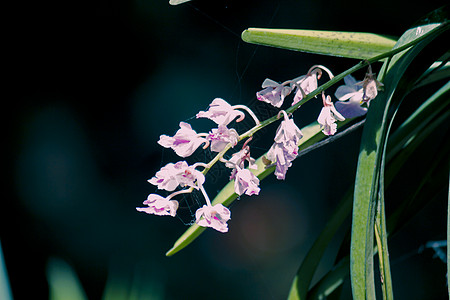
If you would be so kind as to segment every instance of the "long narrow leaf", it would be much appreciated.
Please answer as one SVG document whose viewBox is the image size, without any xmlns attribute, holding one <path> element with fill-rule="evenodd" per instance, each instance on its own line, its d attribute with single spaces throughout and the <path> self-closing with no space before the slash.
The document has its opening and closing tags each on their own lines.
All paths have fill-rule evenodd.
<svg viewBox="0 0 450 300">
<path fill-rule="evenodd" d="M 423 130 L 431 120 L 435 118 L 442 110 L 450 104 L 450 81 L 449 81 L 428 99 L 404 122 L 400 126 L 393 135 L 389 138 L 388 153 L 389 157 L 396 155 L 401 149 L 406 147 L 413 137 Z"/>
<path fill-rule="evenodd" d="M 336 233 L 350 213 L 352 205 L 352 196 L 349 192 L 338 205 L 335 211 L 325 227 L 304 259 L 294 279 L 288 298 L 290 300 L 307 299 L 306 298 L 311 281 L 325 250 Z"/>
<path fill-rule="evenodd" d="M 384 146 L 386 142 L 387 122 L 392 98 L 400 81 L 407 83 L 417 77 L 417 72 L 410 71 L 408 76 L 403 77 L 406 70 L 417 55 L 437 36 L 448 29 L 448 25 L 443 25 L 438 28 L 426 39 L 422 41 L 408 51 L 397 54 L 391 61 L 389 66 L 384 66 L 387 73 L 385 80 L 386 90 L 379 95 L 370 108 L 363 134 L 355 184 L 352 228 L 351 251 L 351 275 L 353 296 L 358 299 L 375 299 L 375 292 L 373 266 L 373 233 L 374 227 L 375 205 L 379 189 L 378 182 L 382 175 L 380 166 Z M 417 29 L 409 29 L 400 39 L 396 47 L 409 42 L 417 37 Z M 408 88 L 405 83 L 403 90 L 395 100 L 394 106 L 399 104 L 403 96 L 402 93 Z M 439 26 L 435 24 L 425 25 L 423 30 L 428 32 Z M 428 66 L 437 58 L 429 57 L 430 61 Z M 444 47 L 440 43 L 438 47 Z"/>
<path fill-rule="evenodd" d="M 46 272 L 49 285 L 49 300 L 83 300 L 88 299 L 83 289 L 80 281 L 77 275 L 71 266 L 64 261 L 60 259 L 56 258 L 51 258 L 48 263 Z"/>
<path fill-rule="evenodd" d="M 1 241 L 0 244 L 0 299 L 8 300 L 12 300 L 12 295 L 9 282 L 8 275 L 3 255 L 2 247 L 1 246 Z"/>
<path fill-rule="evenodd" d="M 349 272 L 349 266 L 350 260 L 349 256 L 346 256 L 335 265 L 332 270 L 325 275 L 311 290 L 308 296 L 308 300 L 314 300 L 325 299 L 339 286 L 344 282 L 345 278 L 348 278 Z"/>
<path fill-rule="evenodd" d="M 242 39 L 248 43 L 252 43 L 292 50 L 334 56 L 361 59 L 368 59 L 388 51 L 395 45 L 396 40 L 392 38 L 371 33 L 331 31 L 309 30 L 279 29 L 249 28 L 242 33 Z"/>
<path fill-rule="evenodd" d="M 420 203 L 416 204 L 411 207 L 403 214 L 406 209 L 402 206 L 397 207 L 393 213 L 388 218 L 387 223 L 390 224 L 391 232 L 388 237 L 392 237 L 392 233 L 398 232 L 408 221 L 412 219 L 422 210 L 424 206 L 431 202 L 440 195 L 441 191 L 438 187 L 442 187 L 446 182 L 439 180 L 439 182 L 427 180 L 430 178 L 443 178 L 446 171 L 442 172 L 442 160 L 448 161 L 449 144 L 447 143 L 446 147 L 439 147 L 438 152 L 433 155 L 435 161 L 432 164 L 426 174 L 424 174 L 422 182 L 418 187 L 417 191 L 411 199 L 415 204 L 417 199 L 424 199 Z M 348 275 L 350 270 L 349 266 L 350 262 L 348 255 L 342 257 L 329 272 L 322 277 L 320 281 L 313 286 L 308 293 L 307 299 L 324 299 L 324 297 L 329 295 L 342 284 L 345 279 Z M 390 177 L 394 177 L 399 172 L 400 168 L 394 168 L 388 167 L 387 174 L 392 173 Z M 416 138 L 422 141 L 431 134 L 429 132 L 421 132 Z M 448 113 L 446 118 L 440 120 L 436 120 L 437 124 L 431 125 L 435 130 L 441 124 L 448 120 Z M 417 143 L 410 143 L 407 148 L 417 149 Z M 398 221 L 401 214 L 407 217 Z M 415 151 L 407 151 L 409 157 Z M 397 161 L 399 157 L 394 157 L 393 162 Z M 390 182 L 386 182 L 386 185 L 389 186 Z M 450 200 L 450 191 L 449 198 Z"/>
<path fill-rule="evenodd" d="M 392 182 L 392 180 L 398 173 L 407 160 L 424 140 L 427 137 L 438 128 L 447 122 L 450 115 L 450 111 L 445 111 L 446 106 L 442 107 L 437 106 L 437 109 L 441 116 L 432 119 L 424 118 L 424 110 L 422 106 L 416 110 L 422 113 L 412 113 L 412 119 L 408 119 L 405 123 L 414 122 L 425 119 L 430 121 L 424 125 L 425 129 L 410 137 L 411 141 L 407 144 L 399 156 L 388 155 L 386 159 L 389 167 L 386 170 L 386 181 L 385 179 L 386 189 Z M 320 299 L 334 291 L 349 273 L 349 256 L 343 256 L 332 270 L 330 270 L 308 293 L 308 299 Z M 411 207 L 407 210 L 405 206 L 401 205 L 389 216 L 388 222 L 391 232 L 396 232 L 420 211 L 424 204 L 418 204 Z M 440 175 L 431 175 L 441 164 L 442 159 L 446 157 L 448 153 L 448 144 L 447 147 L 438 147 L 439 153 L 433 155 L 434 161 L 426 174 L 422 178 L 440 178 Z M 342 266 L 342 262 L 346 260 L 347 273 L 335 270 L 338 266 Z M 428 197 L 421 197 L 424 199 L 423 203 L 428 203 L 432 197 L 433 193 L 428 193 Z M 415 198 L 419 198 L 426 192 L 422 192 L 411 199 L 413 202 Z M 397 143 L 402 139 L 393 139 L 392 143 Z M 418 190 L 424 189 L 422 184 L 418 186 Z M 433 191 L 437 189 L 433 187 L 429 188 Z M 314 245 L 309 252 L 313 252 Z M 391 136 L 397 136 L 396 132 Z M 423 103 L 430 103 L 428 100 Z M 406 125 L 401 125 L 400 128 L 404 127 Z M 326 227 L 324 231 L 330 229 Z M 433 97 L 436 102 L 437 98 Z"/>
<path fill-rule="evenodd" d="M 382 174 L 380 177 L 380 193 L 378 201 L 378 206 L 376 218 L 375 234 L 377 239 L 378 254 L 381 278 L 381 284 L 383 295 L 383 299 L 392 300 L 393 298 L 393 292 L 389 258 L 388 250 L 388 246 L 387 239 L 388 235 L 386 227 L 385 199 L 384 194 L 384 177 Z M 384 166 L 386 158 L 386 155 L 383 155 L 381 169 L 384 170 L 385 168 Z"/>
</svg>

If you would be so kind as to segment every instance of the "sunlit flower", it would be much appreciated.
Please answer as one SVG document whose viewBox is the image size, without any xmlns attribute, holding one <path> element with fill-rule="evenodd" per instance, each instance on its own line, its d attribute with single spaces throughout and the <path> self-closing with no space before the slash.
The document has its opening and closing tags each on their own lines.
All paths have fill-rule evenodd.
<svg viewBox="0 0 450 300">
<path fill-rule="evenodd" d="M 307 74 L 299 77 L 293 80 L 292 86 L 296 86 L 297 90 L 293 100 L 292 106 L 296 104 L 301 101 L 304 97 L 312 92 L 318 88 L 318 81 L 321 77 L 324 70 L 327 74 L 331 80 L 334 76 L 330 70 L 326 67 L 322 65 L 313 65 L 309 70 Z"/>
<path fill-rule="evenodd" d="M 278 179 L 285 179 L 285 176 L 288 169 L 292 164 L 292 161 L 297 157 L 298 153 L 298 145 L 299 141 L 303 136 L 301 132 L 295 124 L 293 118 L 289 119 L 288 115 L 283 111 L 282 112 L 284 115 L 284 119 L 278 128 L 274 139 L 275 143 L 271 147 L 266 155 L 266 159 L 273 163 L 276 163 L 276 169 L 274 173 Z"/>
<path fill-rule="evenodd" d="M 361 101 L 363 96 L 363 90 L 361 86 L 360 88 L 360 85 L 352 75 L 348 75 L 344 77 L 344 79 L 345 85 L 342 85 L 338 87 L 335 93 L 336 98 L 342 101 L 349 99 L 356 102 L 357 101 Z"/>
<path fill-rule="evenodd" d="M 274 106 L 280 108 L 283 103 L 285 97 L 291 93 L 292 87 L 284 85 L 270 79 L 265 79 L 262 85 L 263 90 L 256 93 L 256 96 L 258 100 L 266 102 Z"/>
<path fill-rule="evenodd" d="M 219 125 L 227 125 L 236 118 L 238 118 L 238 121 L 242 120 L 245 116 L 243 112 L 235 109 L 228 103 L 224 100 L 220 98 L 216 98 L 210 103 L 208 111 L 201 111 L 195 116 L 198 118 L 206 118 L 210 119 Z"/>
<path fill-rule="evenodd" d="M 257 169 L 257 165 L 255 163 L 255 159 L 250 156 L 250 150 L 249 146 L 244 146 L 243 149 L 233 154 L 231 158 L 227 161 L 226 160 L 225 166 L 233 169 L 231 173 L 230 180 L 234 179 L 237 171 L 237 168 L 244 169 L 245 167 L 245 161 L 248 161 L 248 168 L 256 170 Z"/>
<path fill-rule="evenodd" d="M 158 187 L 158 189 L 164 189 L 168 191 L 173 191 L 179 186 L 183 187 L 188 186 L 196 188 L 204 183 L 205 179 L 204 175 L 200 171 L 196 170 L 193 166 L 189 166 L 185 161 L 180 161 L 174 164 L 170 163 L 163 167 L 148 182 Z"/>
<path fill-rule="evenodd" d="M 244 164 L 246 160 L 249 162 L 249 168 L 253 169 L 257 168 L 255 164 L 255 159 L 250 157 L 249 148 L 245 148 L 233 154 L 226 164 L 226 166 L 230 168 L 234 168 L 237 166 L 241 167 L 239 168 L 244 168 Z"/>
<path fill-rule="evenodd" d="M 231 217 L 231 213 L 228 208 L 227 208 L 221 204 L 217 204 L 213 206 L 209 205 L 205 205 L 196 211 L 196 222 L 199 226 L 206 227 L 210 227 L 220 232 L 228 232 L 228 227 L 227 222 Z"/>
<path fill-rule="evenodd" d="M 219 125 L 219 127 L 211 130 L 210 134 L 205 138 L 210 142 L 211 146 L 211 151 L 218 152 L 222 151 L 229 143 L 233 147 L 238 143 L 238 139 L 239 135 L 235 129 L 229 129 L 224 125 Z"/>
<path fill-rule="evenodd" d="M 352 118 L 362 116 L 366 114 L 368 109 L 362 106 L 363 90 L 360 85 L 352 75 L 348 75 L 344 77 L 345 85 L 339 86 L 335 93 L 336 98 L 341 101 L 334 103 L 335 107 L 339 113 L 346 118 Z"/>
<path fill-rule="evenodd" d="M 282 143 L 284 144 L 293 142 L 294 144 L 298 144 L 299 140 L 301 139 L 303 135 L 299 128 L 297 127 L 292 118 L 290 120 L 286 115 L 283 121 L 282 121 L 277 129 L 276 134 L 274 140 L 277 143 Z"/>
<path fill-rule="evenodd" d="M 308 94 L 317 89 L 318 85 L 318 72 L 314 72 L 311 74 L 302 76 L 296 83 L 297 90 L 293 100 L 292 105 L 294 105 L 300 101 Z"/>
<path fill-rule="evenodd" d="M 177 155 L 181 157 L 185 157 L 189 156 L 195 152 L 195 151 L 201 144 L 206 142 L 205 138 L 199 136 L 192 128 L 190 124 L 184 122 L 180 122 L 180 128 L 173 137 L 165 135 L 161 135 L 158 144 L 166 148 L 171 148 L 175 151 Z"/>
<path fill-rule="evenodd" d="M 336 120 L 342 121 L 346 119 L 338 112 L 334 106 L 330 96 L 325 97 L 324 93 L 322 94 L 323 100 L 323 104 L 324 106 L 321 111 L 317 120 L 319 124 L 320 124 L 322 128 L 322 132 L 327 135 L 333 135 L 337 132 L 337 127 Z"/>
<path fill-rule="evenodd" d="M 336 98 L 341 101 L 335 103 L 336 109 L 346 118 L 352 118 L 366 115 L 368 108 L 360 105 L 366 104 L 368 107 L 371 100 L 376 97 L 383 84 L 375 79 L 371 69 L 371 66 L 369 65 L 368 71 L 363 81 L 359 82 L 351 75 L 344 76 L 345 85 L 339 86 L 335 93 Z"/>
<path fill-rule="evenodd" d="M 368 70 L 362 83 L 363 91 L 362 101 L 368 103 L 377 96 L 378 92 L 381 88 L 383 85 L 382 83 L 375 79 L 375 75 L 372 71 L 371 65 L 368 65 Z"/>
<path fill-rule="evenodd" d="M 168 200 L 168 199 L 156 194 L 150 194 L 147 199 L 142 203 L 149 207 L 137 207 L 136 210 L 141 212 L 145 212 L 149 214 L 162 215 L 170 215 L 174 217 L 179 206 L 178 201 L 174 200 Z"/>
<path fill-rule="evenodd" d="M 244 193 L 249 196 L 254 194 L 258 195 L 260 190 L 259 185 L 259 179 L 248 169 L 240 169 L 238 166 L 236 169 L 237 171 L 235 175 L 235 193 L 239 195 L 241 195 Z"/>
<path fill-rule="evenodd" d="M 274 143 L 271 147 L 266 155 L 266 159 L 276 164 L 276 168 L 274 173 L 278 180 L 284 180 L 287 172 L 288 168 L 292 166 L 292 161 L 297 157 L 298 153 L 298 148 L 297 144 L 291 141 L 286 143 Z"/>
<path fill-rule="evenodd" d="M 366 114 L 368 110 L 367 107 L 362 107 L 360 101 L 356 101 L 349 99 L 351 100 L 349 100 L 345 102 L 337 102 L 334 104 L 336 109 L 343 117 L 348 118 L 353 118 L 362 116 Z"/>
</svg>

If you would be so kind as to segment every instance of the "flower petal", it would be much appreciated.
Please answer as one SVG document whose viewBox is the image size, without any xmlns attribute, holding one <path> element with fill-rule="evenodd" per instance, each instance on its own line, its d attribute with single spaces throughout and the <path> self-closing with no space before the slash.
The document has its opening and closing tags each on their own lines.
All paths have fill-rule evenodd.
<svg viewBox="0 0 450 300">
<path fill-rule="evenodd" d="M 192 155 L 200 145 L 206 141 L 204 138 L 198 136 L 198 135 L 192 128 L 190 124 L 183 122 L 179 123 L 180 128 L 173 137 L 165 135 L 161 135 L 158 144 L 166 148 L 172 148 L 178 156 L 182 157 L 186 157 Z"/>
<path fill-rule="evenodd" d="M 150 194 L 144 204 L 148 205 L 148 207 L 137 207 L 136 210 L 141 212 L 145 212 L 149 214 L 162 215 L 160 216 L 166 215 L 170 215 L 174 217 L 178 208 L 178 201 L 174 200 L 168 200 L 168 199 L 156 194 Z"/>
<path fill-rule="evenodd" d="M 268 78 L 266 78 L 262 84 L 262 88 L 272 87 L 276 87 L 280 85 L 279 83 L 275 81 Z"/>
<path fill-rule="evenodd" d="M 228 103 L 224 100 L 220 98 L 216 98 L 210 103 L 208 111 L 201 111 L 197 113 L 196 118 L 207 118 L 213 121 L 219 125 L 228 125 L 232 121 L 238 117 L 242 119 L 245 115 L 244 113 L 235 109 Z"/>
<path fill-rule="evenodd" d="M 257 186 L 259 185 L 259 180 L 250 170 L 237 168 L 237 172 L 235 176 L 235 192 L 239 195 L 246 194 L 250 196 L 255 194 L 258 195 L 260 190 L 261 189 Z"/>
<path fill-rule="evenodd" d="M 361 99 L 362 97 L 362 88 L 358 90 L 356 90 L 353 88 L 352 87 L 343 85 L 338 87 L 335 93 L 336 98 L 340 100 L 341 101 L 343 101 L 355 96 L 356 95 L 361 94 Z"/>
<path fill-rule="evenodd" d="M 344 77 L 344 79 L 345 85 L 349 86 L 353 86 L 357 84 L 357 82 L 355 78 L 351 75 L 348 75 Z"/>
<path fill-rule="evenodd" d="M 335 105 L 336 109 L 346 118 L 353 118 L 362 116 L 366 114 L 368 109 L 366 107 L 362 107 L 359 102 L 360 101 L 351 101 L 351 100 L 347 102 L 336 102 Z"/>
<path fill-rule="evenodd" d="M 206 227 L 210 227 L 220 232 L 228 232 L 228 226 L 226 222 L 230 220 L 231 212 L 225 207 L 221 204 L 217 204 L 213 206 L 205 205 L 196 211 L 196 223 L 200 226 Z"/>
</svg>

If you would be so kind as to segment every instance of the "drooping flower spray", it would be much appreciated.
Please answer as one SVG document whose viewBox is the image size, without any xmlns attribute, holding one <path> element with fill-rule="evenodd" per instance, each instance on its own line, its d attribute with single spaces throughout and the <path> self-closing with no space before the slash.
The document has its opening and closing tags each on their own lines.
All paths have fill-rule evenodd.
<svg viewBox="0 0 450 300">
<path fill-rule="evenodd" d="M 161 135 L 158 143 L 163 147 L 172 149 L 178 156 L 185 158 L 200 150 L 200 145 L 204 149 L 210 148 L 216 155 L 209 163 L 199 162 L 190 165 L 185 161 L 169 163 L 162 168 L 148 181 L 159 189 L 173 192 L 166 197 L 151 193 L 144 202 L 145 207 L 138 207 L 136 210 L 150 214 L 175 216 L 180 202 L 172 198 L 182 194 L 188 194 L 195 190 L 202 192 L 205 204 L 195 212 L 195 222 L 200 226 L 212 228 L 220 232 L 227 232 L 231 213 L 229 209 L 220 203 L 213 205 L 205 189 L 205 176 L 215 163 L 220 162 L 231 169 L 230 180 L 234 182 L 234 192 L 238 195 L 258 195 L 260 191 L 260 179 L 254 174 L 258 167 L 254 159 L 250 155 L 250 143 L 254 133 L 277 120 L 281 120 L 273 139 L 273 144 L 263 158 L 264 165 L 259 168 L 269 168 L 275 166 L 274 173 L 277 179 L 284 180 L 288 170 L 298 155 L 298 146 L 303 134 L 294 121 L 293 114 L 281 109 L 275 116 L 261 122 L 251 109 L 243 105 L 232 105 L 220 98 L 216 98 L 210 104 L 208 110 L 198 112 L 195 118 L 208 118 L 218 126 L 205 133 L 197 133 L 187 122 L 180 122 L 180 128 L 173 136 Z M 382 85 L 372 77 L 374 76 L 370 67 L 363 82 L 358 82 L 350 75 L 344 78 L 345 84 L 337 89 L 336 96 L 339 101 L 334 105 L 330 96 L 322 92 L 323 107 L 317 119 L 325 135 L 334 135 L 337 131 L 337 122 L 349 117 L 362 116 L 367 112 L 367 107 Z M 331 81 L 334 76 L 329 69 L 321 65 L 313 65 L 305 75 L 279 83 L 270 79 L 265 79 L 262 85 L 263 90 L 256 93 L 256 98 L 277 108 L 282 108 L 286 97 L 295 91 L 291 106 L 298 110 L 298 104 L 318 89 L 318 83 L 325 71 Z M 244 120 L 246 113 L 253 119 L 255 126 L 244 133 L 240 134 L 230 124 Z M 224 155 L 231 149 L 236 147 L 243 140 L 243 146 L 225 160 Z M 198 171 L 199 166 L 204 170 Z"/>
</svg>

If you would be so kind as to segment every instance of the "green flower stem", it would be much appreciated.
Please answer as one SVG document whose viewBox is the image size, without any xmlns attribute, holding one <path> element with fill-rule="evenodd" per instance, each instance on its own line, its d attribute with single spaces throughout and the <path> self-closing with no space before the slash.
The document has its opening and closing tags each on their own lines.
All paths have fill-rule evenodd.
<svg viewBox="0 0 450 300">
<path fill-rule="evenodd" d="M 391 277 L 390 272 L 389 259 L 387 251 L 387 235 L 385 225 L 386 221 L 385 219 L 385 215 L 384 200 L 380 199 L 378 202 L 378 206 L 376 215 L 376 219 L 374 229 L 375 237 L 378 251 L 377 252 L 379 260 L 379 265 L 381 280 L 382 295 L 384 300 L 388 300 L 393 299 L 392 286 Z"/>
</svg>

